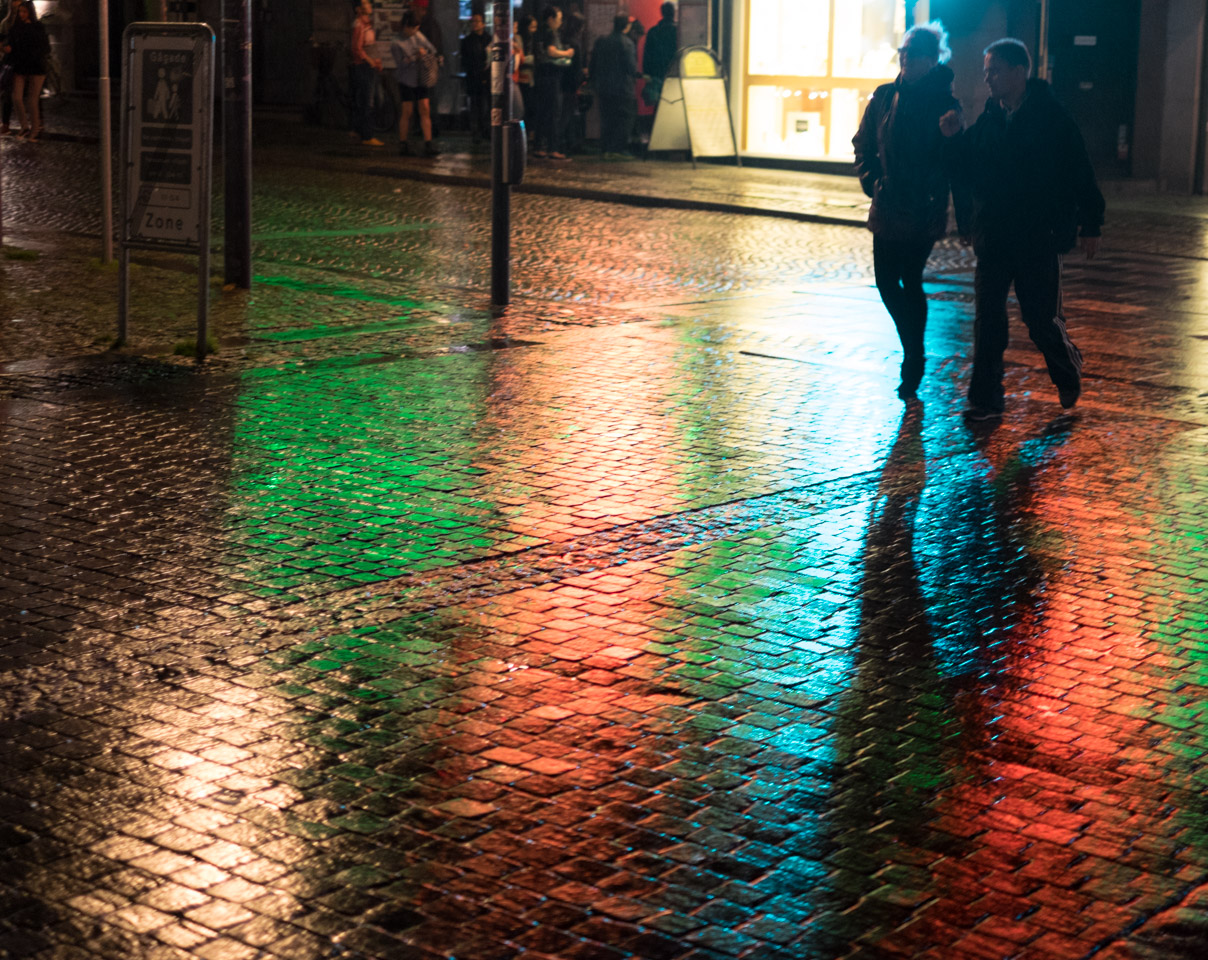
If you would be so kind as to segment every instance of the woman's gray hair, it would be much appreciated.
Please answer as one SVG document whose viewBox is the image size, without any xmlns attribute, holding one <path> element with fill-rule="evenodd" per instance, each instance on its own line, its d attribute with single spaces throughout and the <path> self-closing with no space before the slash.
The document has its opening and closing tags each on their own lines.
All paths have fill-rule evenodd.
<svg viewBox="0 0 1208 960">
<path fill-rule="evenodd" d="M 938 63 L 945 63 L 951 58 L 951 50 L 948 44 L 948 33 L 940 20 L 934 20 L 929 22 L 915 25 L 909 29 L 903 37 L 902 47 L 910 46 L 912 41 L 920 47 L 924 55 L 935 57 Z"/>
</svg>

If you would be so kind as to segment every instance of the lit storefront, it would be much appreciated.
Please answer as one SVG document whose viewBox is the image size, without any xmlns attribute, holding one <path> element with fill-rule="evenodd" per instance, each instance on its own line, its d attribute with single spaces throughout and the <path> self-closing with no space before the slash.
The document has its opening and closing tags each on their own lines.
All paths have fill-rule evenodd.
<svg viewBox="0 0 1208 960">
<path fill-rule="evenodd" d="M 734 59 L 731 66 L 733 109 L 743 154 L 786 159 L 846 161 L 852 157 L 851 140 L 856 131 L 868 97 L 878 85 L 897 76 L 898 67 L 896 51 L 906 27 L 908 5 L 917 20 L 925 18 L 927 4 L 898 0 L 737 0 L 736 7 Z"/>
</svg>

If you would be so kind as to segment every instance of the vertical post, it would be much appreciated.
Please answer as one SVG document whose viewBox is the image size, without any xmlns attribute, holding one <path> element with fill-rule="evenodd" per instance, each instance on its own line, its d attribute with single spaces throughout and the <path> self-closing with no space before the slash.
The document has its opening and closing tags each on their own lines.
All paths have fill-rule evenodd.
<svg viewBox="0 0 1208 960">
<path fill-rule="evenodd" d="M 513 15 L 511 0 L 493 0 L 494 35 L 491 51 L 492 191 L 491 301 L 493 305 L 504 306 L 510 302 L 510 275 L 511 185 L 505 181 L 506 152 L 511 149 L 508 125 L 512 118 L 513 77 L 512 72 Z"/>
<path fill-rule="evenodd" d="M 100 136 L 102 239 L 101 262 L 106 265 L 113 260 L 113 240 L 112 143 L 109 12 L 108 0 L 100 0 L 98 28 L 100 64 L 98 85 Z"/>
<path fill-rule="evenodd" d="M 1049 29 L 1050 5 L 1049 0 L 1040 0 L 1039 9 L 1039 15 L 1037 61 L 1037 68 L 1036 75 L 1043 79 L 1050 80 L 1049 45 Z"/>
<path fill-rule="evenodd" d="M 252 280 L 251 234 L 252 214 L 252 105 L 251 48 L 252 38 L 249 0 L 224 0 L 224 25 L 222 41 L 223 75 L 223 141 L 225 186 L 224 281 L 243 289 L 250 289 Z"/>
</svg>

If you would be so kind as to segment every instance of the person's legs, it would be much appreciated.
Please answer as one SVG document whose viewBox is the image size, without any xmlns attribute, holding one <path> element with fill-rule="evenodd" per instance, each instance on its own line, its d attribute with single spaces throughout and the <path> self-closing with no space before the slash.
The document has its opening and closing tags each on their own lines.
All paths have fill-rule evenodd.
<svg viewBox="0 0 1208 960">
<path fill-rule="evenodd" d="M 875 281 L 883 302 L 895 325 L 903 351 L 899 395 L 905 398 L 913 396 L 922 378 L 925 354 L 924 342 L 927 313 L 927 304 L 922 282 L 922 273 L 933 244 L 928 240 L 898 241 L 874 235 L 873 249 Z"/>
<path fill-rule="evenodd" d="M 413 104 L 404 91 L 400 105 L 399 136 L 400 144 L 405 146 L 409 139 L 413 109 Z"/>
<path fill-rule="evenodd" d="M 26 112 L 30 119 L 32 131 L 30 137 L 34 141 L 41 130 L 40 96 L 45 79 L 45 75 L 34 75 L 27 78 L 26 89 Z"/>
<path fill-rule="evenodd" d="M 434 149 L 432 145 L 433 133 L 430 105 L 430 100 L 426 97 L 416 101 L 416 108 L 418 113 L 421 132 L 424 140 L 426 152 L 432 153 Z"/>
<path fill-rule="evenodd" d="M 601 95 L 598 101 L 600 114 L 601 132 L 601 152 L 606 155 L 618 152 L 617 142 L 618 136 L 618 114 L 616 102 L 609 96 Z"/>
<path fill-rule="evenodd" d="M 9 132 L 13 110 L 13 98 L 11 84 L 9 89 L 0 95 L 0 125 L 5 133 Z"/>
<path fill-rule="evenodd" d="M 1022 258 L 1014 281 L 1022 318 L 1033 342 L 1044 356 L 1050 377 L 1062 396 L 1063 406 L 1072 406 L 1081 391 L 1082 354 L 1068 335 L 1061 302 L 1061 257 L 1055 254 L 1039 253 Z"/>
<path fill-rule="evenodd" d="M 1003 381 L 1003 357 L 1008 341 L 1008 327 L 1007 298 L 1014 275 L 1014 265 L 1010 258 L 1000 254 L 988 255 L 979 253 L 974 282 L 975 305 L 973 369 L 968 390 L 968 398 L 971 406 L 999 412 L 1004 409 Z"/>
<path fill-rule="evenodd" d="M 370 128 L 370 116 L 372 92 L 373 68 L 367 64 L 357 64 L 352 67 L 351 77 L 353 82 L 353 92 L 354 130 L 363 142 L 372 138 L 372 132 Z"/>
<path fill-rule="evenodd" d="M 923 272 L 934 243 L 929 240 L 918 240 L 902 244 L 900 259 L 901 290 L 903 311 L 900 322 L 895 318 L 903 350 L 903 361 L 901 369 L 901 389 L 904 394 L 912 394 L 921 382 L 925 363 L 925 333 L 928 311 L 928 306 L 923 284 Z"/>
<path fill-rule="evenodd" d="M 13 82 L 13 90 L 12 94 L 18 117 L 23 133 L 29 130 L 29 123 L 25 103 L 25 97 L 26 77 L 22 75 L 15 75 Z"/>
</svg>

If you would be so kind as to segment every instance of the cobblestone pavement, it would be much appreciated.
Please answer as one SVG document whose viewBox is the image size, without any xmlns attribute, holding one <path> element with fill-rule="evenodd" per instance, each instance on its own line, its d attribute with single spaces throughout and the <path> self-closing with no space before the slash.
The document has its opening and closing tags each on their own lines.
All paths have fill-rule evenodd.
<svg viewBox="0 0 1208 960">
<path fill-rule="evenodd" d="M 1208 349 L 1202 219 L 1155 209 L 1116 213 L 1104 258 L 1067 264 L 1067 310 L 1089 372 L 1079 415 L 1066 418 L 1020 327 L 1007 355 L 1010 408 L 1001 426 L 969 430 L 957 416 L 968 371 L 971 258 L 944 243 L 932 258 L 929 372 L 918 408 L 897 402 L 895 340 L 872 285 L 866 232 L 750 216 L 647 210 L 536 195 L 516 198 L 516 304 L 497 314 L 485 304 L 486 194 L 471 188 L 408 182 L 266 154 L 256 192 L 256 282 L 250 294 L 214 290 L 220 353 L 201 370 L 171 352 L 193 327 L 190 263 L 165 256 L 139 258 L 132 346 L 109 353 L 115 280 L 95 257 L 94 147 L 52 140 L 29 154 L 6 148 L 5 198 L 10 238 L 40 259 L 0 261 L 0 638 L 0 956 L 61 960 L 318 960 L 323 957 L 488 960 L 951 958 L 1202 958 L 1208 938 L 1208 826 L 1204 806 Z"/>
</svg>

